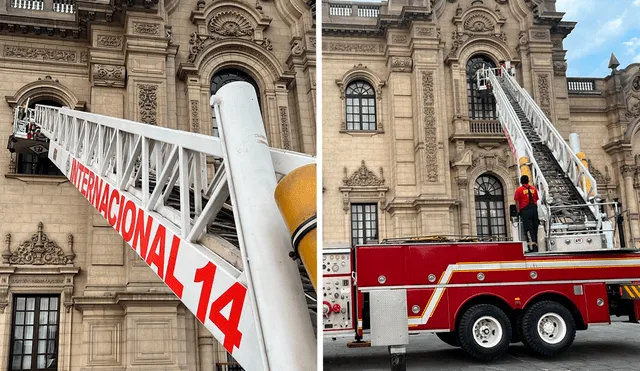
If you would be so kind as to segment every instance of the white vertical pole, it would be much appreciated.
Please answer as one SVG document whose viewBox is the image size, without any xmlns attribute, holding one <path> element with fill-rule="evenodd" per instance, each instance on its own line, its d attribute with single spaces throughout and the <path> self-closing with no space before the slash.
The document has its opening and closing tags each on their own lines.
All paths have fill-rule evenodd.
<svg viewBox="0 0 640 371">
<path fill-rule="evenodd" d="M 255 301 L 268 364 L 271 371 L 316 371 L 316 343 L 297 266 L 288 255 L 292 249 L 289 233 L 274 199 L 276 179 L 267 139 L 254 88 L 246 82 L 234 82 L 223 86 L 211 100 L 220 99 L 220 108 L 217 117 L 231 196 L 233 201 L 235 221 L 241 245 L 249 288 Z"/>
<path fill-rule="evenodd" d="M 579 135 L 576 133 L 571 133 L 569 137 L 569 144 L 572 151 L 577 154 L 577 153 L 581 152 L 580 149 Z"/>
</svg>

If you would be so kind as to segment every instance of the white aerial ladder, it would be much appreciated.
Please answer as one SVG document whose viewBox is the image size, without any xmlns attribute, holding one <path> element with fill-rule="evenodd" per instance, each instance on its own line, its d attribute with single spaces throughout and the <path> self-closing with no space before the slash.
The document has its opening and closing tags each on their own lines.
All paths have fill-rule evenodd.
<svg viewBox="0 0 640 371">
<path fill-rule="evenodd" d="M 291 259 L 292 245 L 290 234 L 274 199 L 274 190 L 281 177 L 302 166 L 315 163 L 315 157 L 269 147 L 254 88 L 249 83 L 235 82 L 223 86 L 211 101 L 220 129 L 220 138 L 169 129 L 101 115 L 39 105 L 33 110 L 25 108 L 26 114 L 16 112 L 15 125 L 35 124 L 49 141 L 49 158 L 70 180 L 213 335 L 246 371 L 297 371 L 316 370 L 316 341 L 297 264 Z M 225 239 L 206 233 L 216 226 L 216 216 L 233 211 L 238 249 Z M 223 160 L 214 172 L 207 162 L 211 157 Z M 241 256 L 241 264 L 234 263 L 225 252 L 231 252 Z"/>
<path fill-rule="evenodd" d="M 596 181 L 588 170 L 585 160 L 578 157 L 579 147 L 576 135 L 572 135 L 573 149 L 564 139 L 526 90 L 521 87 L 507 69 L 482 68 L 477 73 L 477 82 L 480 90 L 490 89 L 496 100 L 497 112 L 512 151 L 518 162 L 519 176 L 528 173 L 534 186 L 539 190 L 539 199 L 538 212 L 545 229 L 547 249 L 551 251 L 594 250 L 614 247 L 614 224 L 609 219 L 606 213 L 601 210 L 602 206 L 611 206 L 618 215 L 617 203 L 603 203 L 598 193 Z"/>
</svg>

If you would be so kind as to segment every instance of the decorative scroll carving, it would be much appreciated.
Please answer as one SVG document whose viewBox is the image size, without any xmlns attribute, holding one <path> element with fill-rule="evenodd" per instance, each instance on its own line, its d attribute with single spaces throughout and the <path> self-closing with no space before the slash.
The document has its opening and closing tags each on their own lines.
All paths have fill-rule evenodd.
<svg viewBox="0 0 640 371">
<path fill-rule="evenodd" d="M 159 35 L 160 33 L 160 28 L 158 24 L 148 23 L 142 23 L 134 22 L 133 25 L 133 33 L 135 34 L 154 35 Z"/>
<path fill-rule="evenodd" d="M 80 57 L 80 62 L 83 63 L 87 63 L 88 61 L 88 52 L 81 52 Z"/>
<path fill-rule="evenodd" d="M 315 50 L 316 48 L 316 38 L 314 37 L 310 37 L 309 40 L 309 47 L 311 50 Z"/>
<path fill-rule="evenodd" d="M 566 74 L 567 66 L 567 62 L 565 61 L 555 61 L 553 64 L 554 72 L 559 76 L 565 76 Z"/>
<path fill-rule="evenodd" d="M 190 103 L 191 117 L 191 121 L 192 125 L 191 130 L 192 132 L 199 133 L 199 102 L 196 100 L 191 100 Z"/>
<path fill-rule="evenodd" d="M 391 43 L 402 44 L 406 44 L 409 42 L 409 38 L 407 36 L 403 35 L 392 35 L 391 41 L 393 42 Z"/>
<path fill-rule="evenodd" d="M 291 144 L 290 140 L 289 129 L 288 116 L 287 107 L 281 105 L 279 108 L 281 128 L 283 145 L 283 149 L 291 149 Z"/>
<path fill-rule="evenodd" d="M 139 99 L 140 117 L 140 121 L 151 125 L 157 125 L 157 86 L 149 84 L 138 85 L 139 91 Z"/>
<path fill-rule="evenodd" d="M 384 185 L 385 181 L 382 166 L 380 169 L 380 177 L 368 169 L 366 165 L 364 160 L 362 160 L 361 165 L 357 170 L 348 177 L 347 169 L 348 168 L 344 167 L 344 175 L 343 183 L 345 186 L 354 187 L 381 186 Z"/>
<path fill-rule="evenodd" d="M 323 43 L 323 51 L 336 52 L 364 53 L 381 53 L 383 48 L 380 44 L 366 44 L 358 43 L 360 44 L 342 43 Z"/>
<path fill-rule="evenodd" d="M 94 64 L 92 70 L 92 75 L 95 85 L 113 86 L 120 87 L 124 87 L 125 73 L 125 67 L 123 66 L 108 65 L 98 64 Z"/>
<path fill-rule="evenodd" d="M 39 221 L 38 228 L 38 232 L 32 235 L 31 239 L 27 240 L 20 244 L 16 250 L 9 258 L 9 264 L 14 265 L 61 265 L 72 264 L 75 254 L 67 256 L 63 250 L 43 232 L 43 223 Z"/>
<path fill-rule="evenodd" d="M 422 87 L 423 122 L 425 135 L 424 141 L 425 145 L 425 157 L 426 177 L 429 182 L 438 182 L 438 171 L 436 129 L 436 121 L 434 103 L 434 73 L 423 71 L 421 75 Z"/>
<path fill-rule="evenodd" d="M 301 40 L 299 39 L 297 39 L 293 41 L 291 50 L 291 54 L 298 56 L 302 55 L 305 50 L 305 49 Z"/>
<path fill-rule="evenodd" d="M 463 178 L 459 177 L 457 178 L 456 179 L 456 183 L 459 188 L 467 188 L 469 184 L 469 182 L 468 178 Z"/>
<path fill-rule="evenodd" d="M 604 175 L 597 169 L 593 166 L 591 160 L 587 158 L 588 169 L 598 184 L 604 184 L 608 183 L 611 179 L 608 173 L 608 169 L 605 165 L 605 175 Z"/>
<path fill-rule="evenodd" d="M 549 82 L 549 78 L 548 74 L 539 74 L 538 77 L 538 87 L 540 103 L 540 106 L 543 112 L 546 114 L 549 119 L 551 119 L 551 112 L 550 110 L 551 106 L 550 93 Z"/>
<path fill-rule="evenodd" d="M 637 92 L 640 92 L 640 75 L 639 75 L 635 77 L 632 83 L 632 89 Z"/>
<path fill-rule="evenodd" d="M 40 60 L 47 61 L 76 62 L 76 52 L 72 51 L 65 51 L 54 49 L 24 47 L 10 46 L 6 45 L 4 51 L 4 57 L 8 57 Z"/>
<path fill-rule="evenodd" d="M 528 43 L 528 38 L 526 34 L 524 32 L 520 34 L 519 39 L 519 43 L 520 45 L 524 45 Z"/>
<path fill-rule="evenodd" d="M 9 290 L 8 285 L 7 286 L 1 287 L 0 288 L 0 313 L 4 314 L 5 309 L 8 305 L 9 303 L 8 298 L 9 294 Z"/>
<path fill-rule="evenodd" d="M 251 22 L 241 14 L 232 10 L 223 10 L 214 15 L 209 22 L 208 27 L 209 32 L 225 36 L 238 37 L 249 36 L 249 37 L 253 36 L 254 28 Z"/>
<path fill-rule="evenodd" d="M 411 71 L 412 65 L 412 58 L 410 57 L 392 57 L 391 62 L 391 67 L 392 71 L 396 71 L 400 72 L 407 71 Z"/>
<path fill-rule="evenodd" d="M 119 36 L 103 35 L 98 35 L 97 40 L 97 46 L 107 47 L 110 48 L 118 48 L 122 47 L 123 43 L 123 37 Z"/>
</svg>

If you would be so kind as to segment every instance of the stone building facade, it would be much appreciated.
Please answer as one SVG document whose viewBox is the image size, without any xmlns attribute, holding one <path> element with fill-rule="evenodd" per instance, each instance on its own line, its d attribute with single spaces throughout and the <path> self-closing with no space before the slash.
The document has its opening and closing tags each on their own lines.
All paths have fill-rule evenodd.
<svg viewBox="0 0 640 371">
<path fill-rule="evenodd" d="M 611 74 L 603 78 L 585 79 L 568 77 L 563 41 L 577 23 L 563 20 L 563 13 L 556 12 L 554 0 L 390 0 L 380 3 L 323 1 L 323 77 L 323 183 L 324 247 L 343 246 L 396 237 L 439 235 L 476 236 L 495 239 L 511 238 L 508 213 L 518 181 L 517 165 L 495 114 L 493 97 L 479 91 L 472 76 L 478 68 L 508 61 L 515 67 L 517 80 L 532 96 L 567 140 L 570 133 L 578 133 L 600 193 L 606 201 L 619 201 L 625 213 L 626 246 L 640 247 L 638 207 L 640 193 L 640 63 L 621 69 L 612 57 Z"/>
<path fill-rule="evenodd" d="M 216 364 L 229 362 L 225 351 L 186 309 L 84 198 L 46 161 L 46 143 L 11 139 L 14 106 L 20 105 L 49 104 L 138 121 L 148 124 L 210 135 L 215 134 L 209 103 L 210 95 L 227 82 L 242 80 L 251 82 L 257 91 L 270 146 L 315 154 L 315 1 L 298 0 L 201 0 L 189 2 L 178 0 L 107 0 L 103 1 L 45 0 L 0 0 L 0 90 L 7 102 L 0 105 L 0 115 L 5 121 L 0 127 L 0 141 L 12 149 L 0 150 L 0 228 L 3 244 L 0 265 L 0 369 L 53 369 L 69 371 L 128 370 L 216 370 Z"/>
</svg>

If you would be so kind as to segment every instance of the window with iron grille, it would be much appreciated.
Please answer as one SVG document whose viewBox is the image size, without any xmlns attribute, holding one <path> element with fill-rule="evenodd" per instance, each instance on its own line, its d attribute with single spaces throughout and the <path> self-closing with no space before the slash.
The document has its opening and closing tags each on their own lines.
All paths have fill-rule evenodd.
<svg viewBox="0 0 640 371">
<path fill-rule="evenodd" d="M 378 223 L 377 204 L 373 203 L 374 204 L 351 204 L 351 224 L 352 244 L 353 246 L 366 243 L 370 240 L 378 240 Z"/>
<path fill-rule="evenodd" d="M 215 95 L 220 88 L 229 83 L 239 81 L 244 81 L 250 83 L 255 89 L 258 100 L 258 104 L 260 105 L 260 94 L 258 86 L 255 80 L 250 75 L 243 71 L 238 69 L 223 69 L 214 75 L 211 81 L 210 89 L 212 95 Z M 219 128 L 215 116 L 215 111 L 212 110 L 212 114 L 213 136 L 218 137 L 219 135 Z"/>
<path fill-rule="evenodd" d="M 11 335 L 11 347 L 10 370 L 31 370 L 35 371 L 46 370 L 57 370 L 59 315 L 59 296 L 21 296 L 15 295 L 13 299 L 13 313 Z"/>
<path fill-rule="evenodd" d="M 497 178 L 488 174 L 484 174 L 476 179 L 475 187 L 476 220 L 478 237 L 483 238 L 502 238 L 506 237 L 506 231 L 505 208 L 503 186 Z"/>
<path fill-rule="evenodd" d="M 477 82 L 476 72 L 484 67 L 487 68 L 496 68 L 494 62 L 490 59 L 484 56 L 476 56 L 468 60 L 466 68 L 467 82 L 468 109 L 470 120 L 497 120 L 496 103 L 494 96 L 489 90 L 479 90 Z"/>
<path fill-rule="evenodd" d="M 345 90 L 346 110 L 346 130 L 359 131 L 357 130 L 368 131 L 372 131 L 377 129 L 376 122 L 375 92 L 372 86 L 367 82 L 359 80 L 350 83 Z"/>
</svg>

